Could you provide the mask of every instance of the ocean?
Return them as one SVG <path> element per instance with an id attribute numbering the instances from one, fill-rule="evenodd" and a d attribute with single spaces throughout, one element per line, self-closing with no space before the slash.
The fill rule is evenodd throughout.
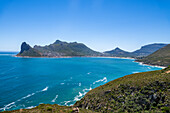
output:
<path id="1" fill-rule="evenodd" d="M 37 106 L 42 103 L 65 105 L 67 106 L 72 105 L 83 97 L 90 90 L 106 83 L 113 80 L 124 76 L 130 74 L 155 70 L 159 70 L 162 68 L 157 67 L 149 66 L 134 62 L 133 59 L 109 58 L 97 58 L 99 57 L 87 58 L 80 57 L 74 58 L 23 58 L 13 57 L 17 53 L 7 52 L 0 52 L 0 111 L 9 110 L 14 110 L 24 108 L 28 109 Z"/>

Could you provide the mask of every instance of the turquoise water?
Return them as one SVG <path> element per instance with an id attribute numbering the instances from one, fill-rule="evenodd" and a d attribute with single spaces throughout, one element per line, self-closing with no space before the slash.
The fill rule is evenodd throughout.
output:
<path id="1" fill-rule="evenodd" d="M 139 63 L 132 62 L 135 60 L 129 59 L 107 58 L 17 58 L 12 56 L 12 53 L 1 53 L 0 56 L 0 111 L 7 110 L 11 110 L 23 108 L 30 108 L 38 105 L 41 103 L 57 104 L 62 105 L 70 105 L 74 104 L 77 100 L 81 99 L 88 91 L 94 88 L 104 84 L 110 81 L 123 76 L 134 73 L 155 70 L 159 70 L 160 68 L 150 66 L 142 65 Z"/>

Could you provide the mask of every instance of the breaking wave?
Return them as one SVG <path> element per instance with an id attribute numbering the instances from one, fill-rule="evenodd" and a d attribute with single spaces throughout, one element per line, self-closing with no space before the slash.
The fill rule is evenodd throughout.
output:
<path id="1" fill-rule="evenodd" d="M 102 79 L 100 79 L 92 83 L 95 84 L 99 82 L 107 82 L 107 78 L 105 77 Z"/>
<path id="2" fill-rule="evenodd" d="M 4 111 L 13 107 L 14 106 L 16 106 L 15 103 L 30 97 L 36 94 L 37 93 L 43 92 L 48 90 L 48 87 L 45 87 L 43 90 L 37 91 L 34 93 L 28 94 L 28 95 L 21 98 L 17 100 L 6 105 L 5 104 L 3 108 L 0 108 L 0 110 L 4 110 Z"/>
<path id="3" fill-rule="evenodd" d="M 58 97 L 58 95 L 56 95 L 56 97 L 50 102 L 55 102 Z"/>

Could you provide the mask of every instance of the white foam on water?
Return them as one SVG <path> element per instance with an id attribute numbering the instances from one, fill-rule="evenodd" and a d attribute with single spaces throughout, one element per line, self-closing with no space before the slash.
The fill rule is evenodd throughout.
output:
<path id="1" fill-rule="evenodd" d="M 0 108 L 0 110 L 4 110 L 5 112 L 6 109 L 10 109 L 11 107 L 16 106 L 15 103 L 30 97 L 36 94 L 37 93 L 45 91 L 49 90 L 48 89 L 48 87 L 44 88 L 43 90 L 37 91 L 34 93 L 29 94 L 17 100 L 6 105 L 5 104 L 3 108 Z"/>
<path id="2" fill-rule="evenodd" d="M 72 102 L 70 101 L 63 101 L 66 103 L 63 105 L 68 106 L 68 103 Z"/>
<path id="3" fill-rule="evenodd" d="M 87 73 L 88 75 L 92 73 L 90 72 Z"/>
<path id="4" fill-rule="evenodd" d="M 140 73 L 138 72 L 131 72 L 134 73 Z"/>
<path id="5" fill-rule="evenodd" d="M 88 91 L 92 90 L 91 86 L 89 89 L 86 88 L 81 91 L 83 92 L 79 92 L 79 94 L 75 96 L 73 101 L 79 101 Z"/>
<path id="6" fill-rule="evenodd" d="M 79 83 L 79 86 L 81 86 L 81 83 Z"/>
<path id="7" fill-rule="evenodd" d="M 66 83 L 61 83 L 59 84 L 64 85 Z"/>
<path id="8" fill-rule="evenodd" d="M 150 69 L 152 68 L 148 67 L 146 68 Z"/>
<path id="9" fill-rule="evenodd" d="M 92 83 L 95 84 L 99 82 L 104 82 L 102 81 L 107 82 L 107 78 L 105 77 L 102 79 L 100 79 Z"/>
<path id="10" fill-rule="evenodd" d="M 37 106 L 31 106 L 29 107 L 24 108 L 27 109 L 31 109 Z"/>
<path id="11" fill-rule="evenodd" d="M 58 95 L 56 95 L 56 97 L 50 102 L 55 102 L 58 97 Z"/>
<path id="12" fill-rule="evenodd" d="M 48 87 L 47 87 L 42 90 L 40 91 L 47 91 L 48 89 Z"/>

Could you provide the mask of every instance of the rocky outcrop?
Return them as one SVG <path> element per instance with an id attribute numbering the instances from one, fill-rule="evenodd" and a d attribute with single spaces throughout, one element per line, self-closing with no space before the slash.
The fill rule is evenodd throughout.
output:
<path id="1" fill-rule="evenodd" d="M 42 56 L 41 53 L 37 50 L 36 50 L 30 46 L 30 45 L 25 42 L 23 42 L 21 46 L 21 51 L 15 56 L 29 57 L 41 57 Z"/>

